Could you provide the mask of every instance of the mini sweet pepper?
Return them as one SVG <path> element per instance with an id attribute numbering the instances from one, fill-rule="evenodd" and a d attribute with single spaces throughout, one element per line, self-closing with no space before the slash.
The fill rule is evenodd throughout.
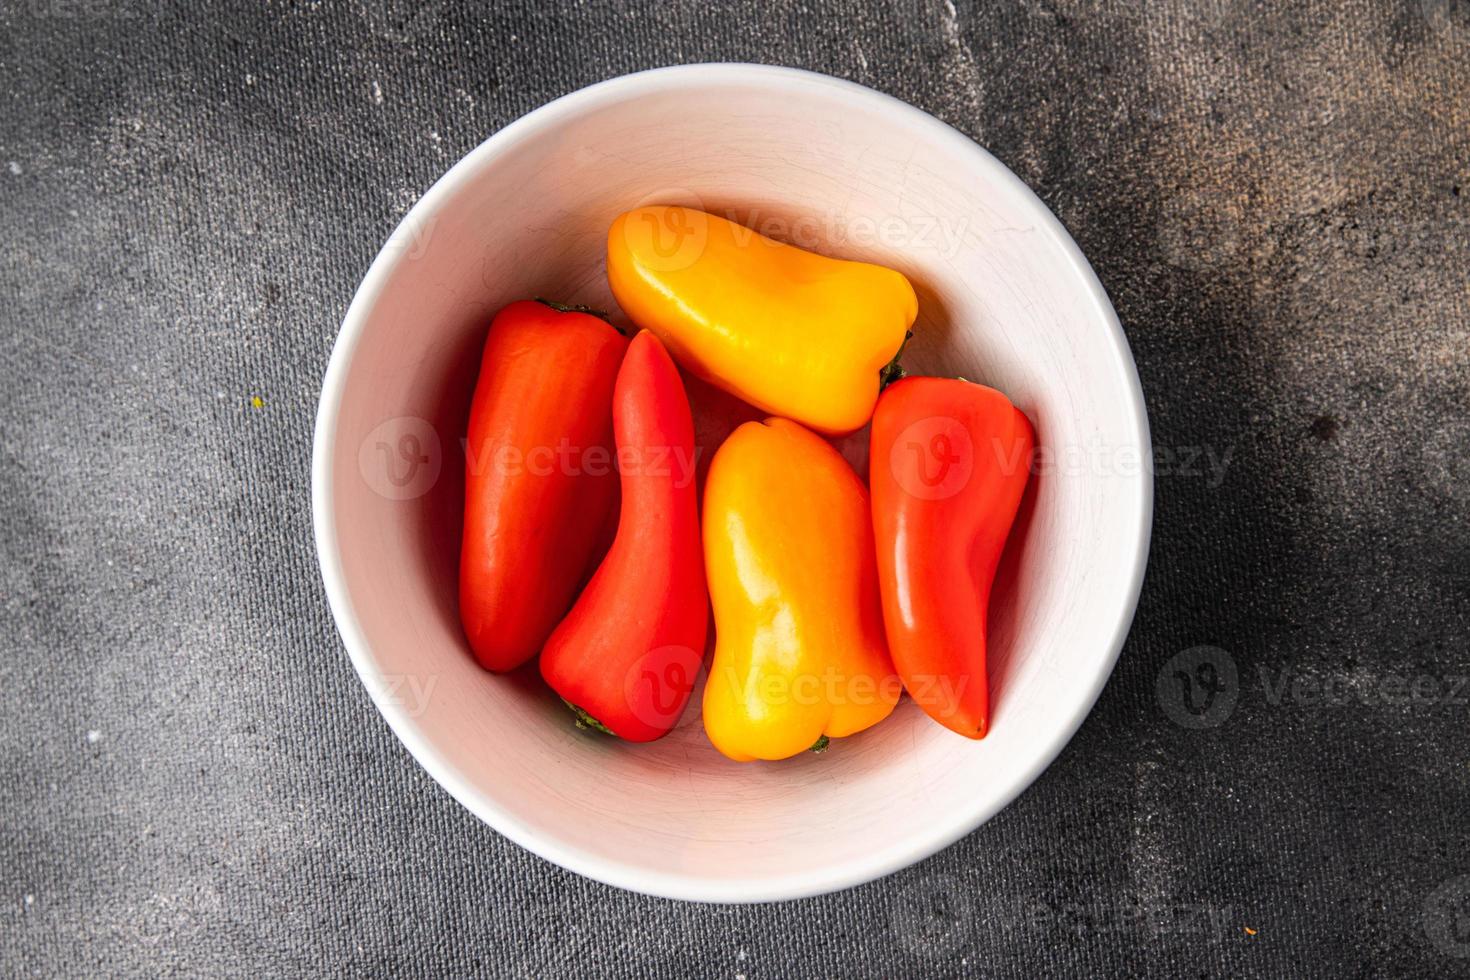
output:
<path id="1" fill-rule="evenodd" d="M 543 678 L 577 713 L 584 723 L 633 742 L 651 741 L 667 733 L 679 719 L 690 696 L 705 649 L 708 613 L 695 480 L 694 428 L 689 404 L 676 367 L 656 337 L 644 330 L 631 341 L 618 374 L 612 404 L 621 488 L 620 518 L 613 544 L 574 606 L 546 643 L 539 664 Z"/>
<path id="2" fill-rule="evenodd" d="M 621 307 L 636 324 L 657 333 L 681 366 L 768 413 L 790 418 L 827 435 L 847 434 L 865 425 L 871 416 L 880 389 L 880 372 L 897 356 L 918 313 L 914 287 L 900 272 L 875 264 L 835 259 L 779 242 L 720 217 L 689 208 L 656 206 L 636 209 L 618 217 L 608 233 L 608 282 Z"/>
<path id="3" fill-rule="evenodd" d="M 885 388 L 872 421 L 870 449 L 872 508 L 886 636 L 897 668 L 912 699 L 936 722 L 975 740 L 986 735 L 990 719 L 987 668 L 987 609 L 996 570 L 1029 478 L 1034 440 L 1032 424 L 999 390 L 959 379 L 910 376 Z"/>
<path id="4" fill-rule="evenodd" d="M 793 421 L 775 418 L 741 425 L 718 450 L 707 475 L 703 519 L 704 556 L 716 631 L 715 651 L 702 701 L 706 732 L 716 748 L 735 761 L 776 760 L 799 754 L 826 739 L 851 735 L 880 722 L 891 713 L 902 690 L 884 642 L 868 496 L 857 474 L 830 444 Z"/>
<path id="5" fill-rule="evenodd" d="M 585 456 L 610 458 L 613 433 L 611 404 L 614 384 L 628 341 L 603 319 L 582 311 L 529 300 L 509 304 L 494 317 L 485 343 L 467 429 L 465 506 L 459 582 L 460 615 L 469 643 L 481 665 L 492 671 L 510 671 L 536 656 L 605 548 L 608 526 L 615 520 L 618 483 L 612 468 L 583 465 Z"/>

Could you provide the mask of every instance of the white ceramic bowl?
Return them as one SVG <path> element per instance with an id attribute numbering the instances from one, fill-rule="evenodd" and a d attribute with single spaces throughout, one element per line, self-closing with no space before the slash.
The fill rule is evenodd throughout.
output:
<path id="1" fill-rule="evenodd" d="M 1035 780 L 1079 726 L 1108 676 L 1130 625 L 1145 565 L 1152 497 L 1146 415 L 1131 354 L 1104 291 L 1064 228 L 1011 172 L 972 141 L 921 111 L 858 85 L 786 68 L 703 64 L 634 74 L 575 92 L 503 128 L 453 167 L 413 208 L 373 264 L 348 310 L 326 374 L 314 439 L 313 500 L 317 545 L 329 603 L 352 661 L 393 730 L 440 785 L 497 831 L 553 862 L 616 886 L 668 897 L 713 901 L 780 900 L 840 889 L 904 868 L 972 831 Z M 1034 421 L 1043 455 L 992 603 L 993 731 L 976 743 L 942 730 L 906 700 L 888 721 L 818 754 L 771 764 L 734 764 L 707 744 L 695 701 L 670 737 L 636 746 L 581 732 L 532 673 L 492 677 L 471 660 L 457 620 L 455 586 L 463 463 L 460 438 L 488 317 L 507 301 L 540 295 L 616 309 L 604 281 L 605 233 L 616 214 L 642 203 L 694 204 L 827 254 L 876 261 L 903 270 L 917 285 L 922 310 L 905 362 L 912 373 L 955 374 L 1002 388 Z"/>

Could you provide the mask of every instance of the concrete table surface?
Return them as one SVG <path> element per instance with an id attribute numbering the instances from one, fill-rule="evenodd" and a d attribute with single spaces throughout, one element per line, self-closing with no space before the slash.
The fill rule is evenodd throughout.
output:
<path id="1" fill-rule="evenodd" d="M 546 976 L 1317 976 L 1470 974 L 1470 12 L 1464 0 L 1098 4 L 1079 0 L 707 3 L 164 3 L 130 0 L 0 0 L 0 712 L 0 974 L 13 975 L 424 974 Z M 965 131 L 1014 169 L 1069 226 L 1112 296 L 1138 360 L 1157 448 L 1157 512 L 1150 568 L 1131 638 L 1094 713 L 1052 769 L 999 817 L 933 859 L 884 881 L 820 899 L 766 907 L 703 907 L 630 895 L 581 879 L 521 851 L 470 816 L 420 770 L 381 720 L 342 652 L 319 584 L 307 505 L 310 435 L 321 376 L 343 311 L 367 265 L 401 214 L 447 166 L 499 127 L 559 94 L 636 68 L 706 60 L 764 61 L 821 70 L 895 94 Z"/>

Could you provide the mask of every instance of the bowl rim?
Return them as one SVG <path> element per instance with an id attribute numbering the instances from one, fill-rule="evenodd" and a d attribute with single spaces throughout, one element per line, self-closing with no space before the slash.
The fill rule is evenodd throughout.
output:
<path id="1" fill-rule="evenodd" d="M 406 213 L 371 264 L 345 314 L 326 369 L 314 429 L 311 477 L 314 538 L 328 605 L 354 668 L 369 691 L 382 690 L 384 680 L 347 590 L 332 505 L 338 422 L 346 376 L 370 313 L 404 254 L 391 246 L 499 156 L 529 136 L 555 127 L 572 114 L 694 84 L 732 85 L 755 82 L 825 90 L 825 94 L 887 114 L 970 157 L 989 178 L 1007 186 L 1035 211 L 1037 230 L 1051 237 L 1066 257 L 1110 336 L 1111 345 L 1132 409 L 1135 437 L 1140 453 L 1151 453 L 1148 419 L 1136 366 L 1119 320 L 1096 274 L 1062 223 L 1019 177 L 975 141 L 925 111 L 858 83 L 796 68 L 738 63 L 703 63 L 656 68 L 612 78 L 561 96 L 504 126 L 455 163 Z M 442 755 L 403 705 L 371 698 L 394 733 L 433 780 L 490 827 L 532 853 L 583 876 L 638 893 L 688 901 L 742 903 L 789 900 L 833 892 L 876 880 L 927 858 L 981 826 L 1029 787 L 1060 753 L 1088 715 L 1114 667 L 1131 625 L 1143 581 L 1151 533 L 1153 498 L 1153 470 L 1145 464 L 1136 478 L 1133 505 L 1139 529 L 1124 595 L 1086 691 L 1035 750 L 1030 764 L 1013 784 L 918 835 L 895 841 L 854 859 L 816 870 L 748 879 L 737 877 L 712 879 L 693 874 L 660 871 L 599 856 L 542 832 L 502 808 Z"/>

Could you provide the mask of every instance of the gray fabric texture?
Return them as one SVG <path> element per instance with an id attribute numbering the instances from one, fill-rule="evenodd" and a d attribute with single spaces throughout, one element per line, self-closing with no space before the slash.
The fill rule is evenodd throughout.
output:
<path id="1" fill-rule="evenodd" d="M 571 2 L 155 3 L 142 0 L 0 0 L 0 593 L 5 651 L 0 663 L 0 974 L 13 975 L 943 976 L 1470 976 L 1470 331 L 1470 9 L 1463 0 L 1097 4 L 1081 0 L 674 3 Z M 351 669 L 325 605 L 310 532 L 308 457 L 319 384 L 342 313 L 368 264 L 404 210 L 454 161 L 502 125 L 560 94 L 634 69 L 716 59 L 811 67 L 898 95 L 975 137 L 1032 186 L 1072 231 L 1112 296 L 1136 355 L 1160 452 L 1155 537 L 1139 613 L 1116 672 L 1075 741 L 1029 791 L 990 823 L 919 867 L 838 895 L 776 906 L 706 907 L 628 895 L 557 869 L 500 838 L 439 789 L 392 736 Z"/>

